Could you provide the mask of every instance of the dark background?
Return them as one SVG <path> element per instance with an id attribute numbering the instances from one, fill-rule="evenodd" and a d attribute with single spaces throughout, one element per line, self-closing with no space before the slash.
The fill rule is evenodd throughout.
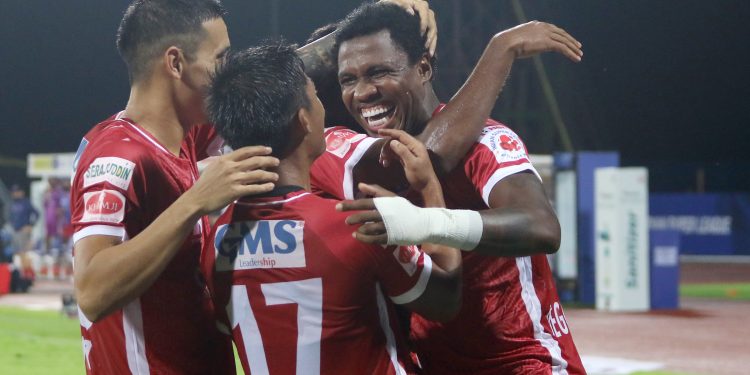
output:
<path id="1" fill-rule="evenodd" d="M 547 55 L 542 58 L 575 150 L 619 150 L 623 165 L 643 165 L 650 168 L 651 191 L 750 191 L 750 60 L 750 2 L 665 0 L 657 1 L 534 1 L 522 1 L 527 18 L 551 22 L 563 27 L 584 44 L 584 61 L 576 65 L 558 56 Z M 0 0 L 0 178 L 6 183 L 25 182 L 25 169 L 11 166 L 31 152 L 74 152 L 83 134 L 94 124 L 123 108 L 129 92 L 127 74 L 114 45 L 117 25 L 129 1 L 69 0 Z M 442 99 L 446 101 L 468 74 L 491 34 L 519 23 L 510 1 L 435 0 L 430 2 L 438 15 L 439 33 L 437 88 Z M 224 0 L 229 13 L 227 20 L 233 48 L 246 47 L 266 37 L 280 34 L 300 44 L 315 27 L 339 19 L 361 2 L 354 0 L 264 1 Z M 519 131 L 531 153 L 552 153 L 563 149 L 530 59 L 517 62 L 493 116 Z M 703 173 L 705 183 L 695 176 Z"/>

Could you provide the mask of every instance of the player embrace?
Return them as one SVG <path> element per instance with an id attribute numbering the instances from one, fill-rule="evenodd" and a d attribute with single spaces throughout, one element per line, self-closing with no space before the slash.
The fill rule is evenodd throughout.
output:
<path id="1" fill-rule="evenodd" d="M 270 169 L 280 176 L 273 191 L 262 195 L 246 196 L 231 205 L 218 220 L 203 253 L 203 268 L 227 335 L 231 331 L 246 372 L 256 374 L 403 374 L 414 372 L 390 303 L 400 304 L 431 319 L 446 321 L 453 317 L 460 305 L 461 256 L 457 249 L 438 245 L 384 247 L 362 243 L 353 238 L 351 227 L 345 224 L 346 213 L 336 211 L 337 202 L 310 193 L 310 166 L 327 148 L 323 133 L 324 110 L 311 80 L 305 75 L 302 62 L 292 47 L 284 44 L 273 44 L 254 48 L 231 55 L 217 73 L 210 91 L 208 109 L 213 124 L 231 147 L 240 148 L 252 143 L 272 147 L 280 162 L 278 167 Z M 413 139 L 392 143 L 391 147 L 410 172 L 405 175 L 428 206 L 444 207 L 442 192 L 423 145 Z"/>

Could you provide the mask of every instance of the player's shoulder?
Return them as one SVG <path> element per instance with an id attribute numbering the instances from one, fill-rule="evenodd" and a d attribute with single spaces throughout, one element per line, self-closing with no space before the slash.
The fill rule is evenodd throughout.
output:
<path id="1" fill-rule="evenodd" d="M 332 199 L 311 193 L 306 196 L 304 200 L 299 200 L 295 205 L 295 210 L 305 222 L 307 230 L 312 231 L 327 237 L 339 239 L 343 241 L 361 244 L 352 238 L 351 233 L 355 231 L 357 227 L 347 224 L 345 220 L 349 216 L 356 213 L 356 211 L 348 211 L 344 212 L 336 210 L 336 205 L 341 201 L 337 199 Z"/>
<path id="2" fill-rule="evenodd" d="M 324 135 L 326 142 L 326 151 L 331 154 L 338 156 L 339 158 L 343 158 L 350 150 L 352 146 L 366 139 L 371 138 L 365 134 L 359 133 L 343 126 L 335 126 L 335 127 L 324 128 Z"/>
<path id="3" fill-rule="evenodd" d="M 113 157 L 125 159 L 133 163 L 145 162 L 153 159 L 153 149 L 143 142 L 142 138 L 135 134 L 126 122 L 116 119 L 109 119 L 94 126 L 84 137 L 79 148 L 81 152 L 81 162 L 87 161 L 91 162 L 97 158 L 106 157 Z"/>
<path id="4" fill-rule="evenodd" d="M 308 228 L 323 229 L 336 225 L 336 223 L 344 223 L 343 219 L 348 215 L 344 212 L 336 211 L 336 205 L 341 201 L 311 193 L 307 193 L 303 199 L 298 199 L 294 204 L 294 208 L 303 220 L 310 223 Z"/>
<path id="5" fill-rule="evenodd" d="M 520 136 L 509 127 L 501 123 L 494 120 L 488 119 L 486 124 L 476 141 L 474 146 L 471 151 L 472 154 L 483 153 L 489 152 L 494 154 L 498 157 L 504 159 L 513 159 L 521 157 L 525 157 L 527 152 L 526 147 Z"/>

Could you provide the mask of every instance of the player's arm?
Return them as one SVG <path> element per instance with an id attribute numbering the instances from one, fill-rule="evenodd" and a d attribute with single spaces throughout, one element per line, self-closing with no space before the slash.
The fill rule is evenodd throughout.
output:
<path id="1" fill-rule="evenodd" d="M 376 198 L 371 206 L 368 202 L 342 202 L 342 209 L 347 210 L 350 205 L 358 210 L 377 209 L 380 215 L 369 214 L 372 222 L 383 221 L 383 226 L 369 224 L 370 236 L 362 239 L 372 243 L 413 244 L 428 242 L 445 244 L 469 251 L 476 251 L 486 255 L 503 256 L 522 256 L 543 253 L 555 253 L 560 246 L 560 227 L 556 216 L 548 201 L 539 178 L 535 175 L 521 140 L 508 128 L 500 128 L 487 136 L 490 143 L 500 144 L 504 137 L 513 142 L 511 150 L 493 151 L 486 149 L 473 157 L 467 169 L 472 170 L 471 178 L 480 190 L 488 189 L 485 199 L 488 209 L 480 211 L 420 208 L 403 201 L 397 206 L 388 202 L 398 198 Z M 347 219 L 351 224 L 360 223 L 360 217 L 368 214 L 361 213 Z M 506 168 L 518 168 L 518 173 L 508 173 Z M 398 230 L 412 224 L 412 231 Z"/>
<path id="2" fill-rule="evenodd" d="M 420 248 L 431 260 L 432 265 L 426 287 L 420 296 L 412 301 L 402 304 L 407 308 L 431 320 L 440 321 L 447 321 L 453 318 L 459 311 L 461 307 L 462 287 L 462 260 L 460 252 L 457 248 L 439 244 L 423 243 Z M 376 215 L 369 218 L 370 222 L 360 227 L 354 236 L 360 241 L 372 243 L 387 243 L 388 232 L 383 225 L 383 221 L 378 216 L 377 211 L 369 211 Z M 435 178 L 435 184 L 424 188 L 420 191 L 426 207 L 441 208 L 445 206 L 440 185 Z M 394 196 L 391 192 L 377 186 L 360 184 L 362 191 L 377 197 Z M 412 230 L 423 223 L 414 222 L 399 229 L 406 231 Z M 390 202 L 397 211 L 399 206 L 409 202 L 402 198 L 398 198 L 398 201 Z M 367 200 L 359 200 L 358 203 L 366 203 L 362 208 L 367 208 Z M 347 223 L 359 223 L 357 219 L 353 220 L 347 219 Z M 396 229 L 390 227 L 391 232 Z M 368 204 L 372 204 L 371 198 Z"/>
<path id="3" fill-rule="evenodd" d="M 194 185 L 163 212 L 144 231 L 123 243 L 115 236 L 94 235 L 83 238 L 75 243 L 75 287 L 80 309 L 89 320 L 96 321 L 125 305 L 145 292 L 167 266 L 201 216 L 220 208 L 242 196 L 270 191 L 278 175 L 261 169 L 278 165 L 278 159 L 269 156 L 270 149 L 263 147 L 245 147 L 220 158 L 209 166 Z"/>
<path id="4" fill-rule="evenodd" d="M 360 213 L 349 217 L 346 223 L 355 224 L 362 223 L 365 216 L 369 221 L 368 228 L 360 227 L 356 236 L 360 241 L 383 244 L 417 244 L 427 242 L 440 243 L 491 256 L 524 256 L 545 253 L 551 254 L 558 250 L 560 242 L 560 228 L 558 220 L 537 177 L 531 173 L 520 172 L 502 179 L 492 190 L 489 197 L 490 208 L 482 211 L 437 209 L 416 207 L 402 198 L 389 197 L 342 202 L 341 210 L 370 210 L 368 214 Z M 362 190 L 371 194 L 379 192 L 368 185 L 360 185 Z"/>
<path id="5" fill-rule="evenodd" d="M 580 61 L 583 53 L 581 49 L 582 44 L 562 29 L 549 23 L 532 21 L 498 33 L 493 36 L 466 82 L 451 99 L 444 109 L 429 121 L 426 128 L 418 137 L 435 155 L 435 167 L 438 174 L 450 172 L 463 158 L 479 136 L 504 85 L 515 59 L 531 57 L 544 52 L 556 52 L 575 62 Z"/>
<path id="6" fill-rule="evenodd" d="M 422 250 L 432 259 L 432 267 L 427 284 L 422 294 L 416 299 L 404 304 L 410 309 L 429 319 L 443 321 L 451 319 L 460 310 L 461 292 L 461 254 L 457 248 L 438 244 L 423 243 Z M 428 153 L 423 144 L 403 131 L 392 130 L 393 139 L 388 145 L 398 158 L 411 188 L 421 194 L 425 207 L 444 208 L 445 204 L 441 186 L 432 167 Z M 371 237 L 387 239 L 389 231 L 409 231 L 421 223 L 413 223 L 400 227 L 386 227 L 376 211 L 370 211 L 346 219 L 348 223 L 364 223 L 354 234 L 356 238 L 364 242 L 375 242 Z M 360 189 L 374 196 L 394 195 L 380 187 L 361 184 Z M 395 198 L 396 200 L 385 202 L 397 211 L 400 205 L 409 202 L 402 198 Z M 373 199 L 363 201 L 364 205 L 373 205 Z M 342 201 L 338 207 L 347 203 Z"/>
<path id="7" fill-rule="evenodd" d="M 538 177 L 531 172 L 522 172 L 505 177 L 493 187 L 489 196 L 489 209 L 480 211 L 483 227 L 481 239 L 476 247 L 472 251 L 488 255 L 499 256 L 524 256 L 545 253 L 551 254 L 559 250 L 561 231 L 557 217 L 547 198 L 542 185 Z"/>

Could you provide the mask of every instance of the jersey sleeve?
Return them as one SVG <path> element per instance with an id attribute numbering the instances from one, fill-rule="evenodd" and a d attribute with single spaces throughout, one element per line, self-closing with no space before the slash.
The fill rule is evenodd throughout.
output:
<path id="1" fill-rule="evenodd" d="M 496 184 L 506 177 L 519 172 L 528 171 L 533 173 L 541 180 L 540 176 L 531 163 L 525 145 L 517 134 L 507 127 L 502 125 L 492 125 L 485 127 L 479 139 L 465 160 L 464 167 L 464 172 L 481 195 L 484 202 L 489 206 L 489 195 Z"/>
<path id="2" fill-rule="evenodd" d="M 89 144 L 78 159 L 71 187 L 71 221 L 74 231 L 73 238 L 74 242 L 92 235 L 106 235 L 120 237 L 123 241 L 128 238 L 128 228 L 135 228 L 144 218 L 139 213 L 143 195 L 144 175 L 144 168 L 148 168 L 149 160 L 142 156 L 141 148 L 128 142 L 106 141 L 99 144 Z"/>
<path id="3" fill-rule="evenodd" d="M 316 159 L 311 168 L 311 185 L 315 193 L 324 193 L 338 199 L 354 199 L 354 188 L 353 169 L 360 161 L 368 149 L 377 139 L 356 132 L 344 127 L 326 128 L 324 134 L 326 141 L 326 151 Z"/>
<path id="4" fill-rule="evenodd" d="M 373 244 L 369 249 L 376 260 L 376 268 L 375 273 L 390 299 L 397 304 L 404 304 L 412 302 L 422 295 L 426 287 L 432 271 L 432 262 L 430 257 L 416 246 L 389 246 L 384 248 Z"/>

